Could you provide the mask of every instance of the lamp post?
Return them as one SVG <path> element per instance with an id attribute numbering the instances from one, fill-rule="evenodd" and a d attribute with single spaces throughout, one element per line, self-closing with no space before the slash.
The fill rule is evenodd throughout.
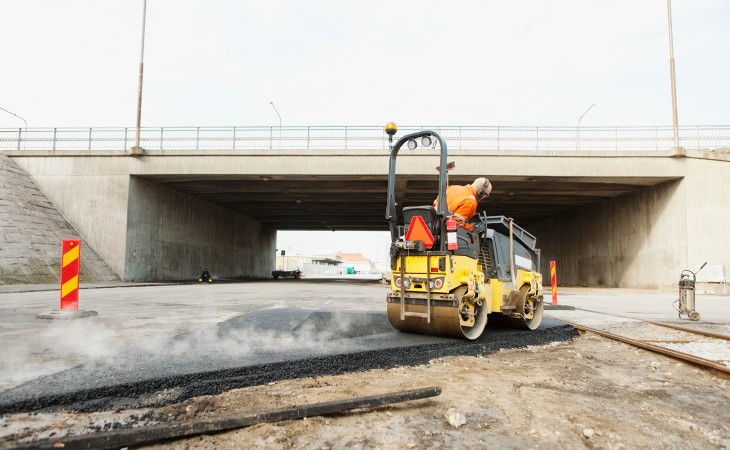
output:
<path id="1" fill-rule="evenodd" d="M 26 132 L 28 127 L 26 120 L 22 117 L 12 112 L 0 107 L 0 110 L 2 110 L 24 121 Z"/>
<path id="2" fill-rule="evenodd" d="M 671 82 L 672 102 L 674 142 L 674 148 L 679 148 L 678 123 L 677 105 L 676 92 L 675 69 L 675 63 L 673 49 L 672 19 L 671 12 L 671 0 L 667 0 L 668 20 L 669 38 L 670 60 L 670 76 Z"/>
<path id="3" fill-rule="evenodd" d="M 597 104 L 593 104 L 579 117 L 577 127 L 577 138 L 576 149 L 579 150 L 580 148 L 580 125 L 582 118 Z"/>
<path id="4" fill-rule="evenodd" d="M 282 121 L 281 116 L 278 111 L 273 102 L 273 101 L 268 102 L 270 103 L 273 108 L 279 119 L 279 147 L 281 150 L 281 145 Z"/>
<path id="5" fill-rule="evenodd" d="M 132 149 L 132 155 L 140 155 L 144 152 L 140 145 L 140 135 L 141 117 L 142 99 L 143 77 L 144 44 L 146 19 L 146 10 L 147 0 L 143 0 L 143 7 L 142 29 L 141 42 L 141 52 L 139 69 L 138 88 L 138 98 L 137 111 L 136 128 L 135 145 Z"/>
<path id="6" fill-rule="evenodd" d="M 22 117 L 12 112 L 0 107 L 0 109 L 12 115 L 21 119 L 25 124 L 25 130 L 27 134 L 27 127 L 28 129 L 27 121 Z M 21 136 L 19 131 L 18 142 L 18 149 L 20 149 Z"/>

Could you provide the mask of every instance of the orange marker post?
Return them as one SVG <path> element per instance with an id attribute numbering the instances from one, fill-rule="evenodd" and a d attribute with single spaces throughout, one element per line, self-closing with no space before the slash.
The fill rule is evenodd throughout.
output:
<path id="1" fill-rule="evenodd" d="M 556 268 L 556 264 L 555 261 L 550 261 L 550 273 L 551 277 L 552 295 L 552 305 L 558 305 L 557 294 Z"/>
<path id="2" fill-rule="evenodd" d="M 80 254 L 80 240 L 63 240 L 62 249 L 60 308 L 62 310 L 78 310 L 79 278 Z"/>

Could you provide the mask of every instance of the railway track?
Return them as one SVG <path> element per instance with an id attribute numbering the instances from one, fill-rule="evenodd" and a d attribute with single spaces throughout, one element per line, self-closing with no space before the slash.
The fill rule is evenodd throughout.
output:
<path id="1" fill-rule="evenodd" d="M 572 326 L 580 333 L 590 332 L 614 340 L 653 352 L 665 355 L 694 365 L 709 371 L 722 378 L 730 379 L 730 335 L 677 324 L 639 319 L 617 314 L 575 308 L 582 313 L 615 317 L 622 320 L 598 328 L 581 323 L 591 318 L 583 317 L 573 320 L 552 316 L 554 318 Z"/>

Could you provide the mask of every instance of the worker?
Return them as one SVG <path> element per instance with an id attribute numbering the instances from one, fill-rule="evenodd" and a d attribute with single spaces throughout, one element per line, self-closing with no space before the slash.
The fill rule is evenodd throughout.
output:
<path id="1" fill-rule="evenodd" d="M 458 225 L 469 231 L 474 231 L 474 224 L 468 222 L 476 213 L 478 202 L 486 198 L 491 194 L 492 186 L 487 178 L 482 177 L 477 179 L 470 185 L 449 185 L 446 191 L 447 206 L 456 220 Z M 436 207 L 438 198 L 434 201 L 433 206 Z"/>

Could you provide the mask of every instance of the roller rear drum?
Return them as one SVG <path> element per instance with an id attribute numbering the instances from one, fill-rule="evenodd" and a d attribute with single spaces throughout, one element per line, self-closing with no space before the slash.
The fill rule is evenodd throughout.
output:
<path id="1" fill-rule="evenodd" d="M 426 318 L 407 316 L 401 321 L 400 300 L 391 296 L 388 300 L 387 311 L 388 318 L 392 326 L 400 331 L 437 336 L 459 338 L 473 340 L 479 338 L 483 332 L 487 323 L 487 316 L 484 305 L 463 298 L 467 289 L 464 285 L 453 292 L 454 302 L 434 301 L 431 306 L 431 314 L 430 323 Z M 406 298 L 405 312 L 426 313 L 427 309 L 425 299 L 416 299 Z"/>

